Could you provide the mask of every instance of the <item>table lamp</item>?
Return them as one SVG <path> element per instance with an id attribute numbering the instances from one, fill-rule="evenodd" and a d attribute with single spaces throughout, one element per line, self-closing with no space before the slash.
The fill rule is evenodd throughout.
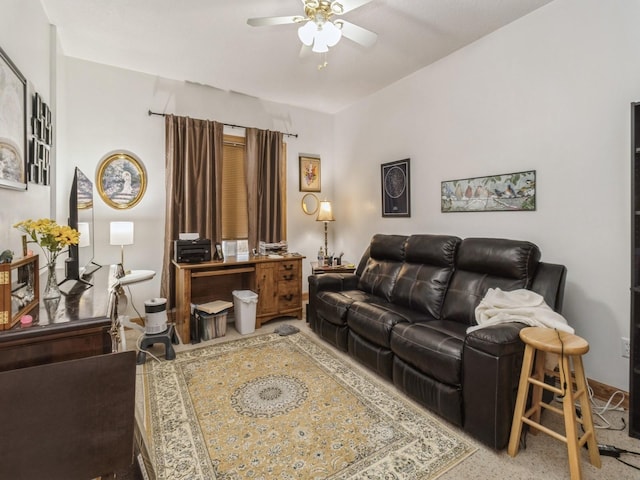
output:
<path id="1" fill-rule="evenodd" d="M 110 245 L 121 245 L 121 263 L 124 270 L 124 245 L 132 245 L 134 242 L 134 222 L 110 222 Z"/>
<path id="2" fill-rule="evenodd" d="M 316 221 L 320 221 L 324 222 L 324 239 L 325 259 L 328 255 L 328 242 L 327 238 L 328 228 L 328 222 L 336 220 L 333 216 L 331 202 L 326 200 L 320 202 L 319 211 L 317 216 Z"/>

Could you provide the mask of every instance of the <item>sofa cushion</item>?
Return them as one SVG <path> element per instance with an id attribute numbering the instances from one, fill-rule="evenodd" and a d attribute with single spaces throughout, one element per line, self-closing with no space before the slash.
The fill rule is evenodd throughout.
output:
<path id="1" fill-rule="evenodd" d="M 489 288 L 499 288 L 506 291 L 530 287 L 540 260 L 540 252 L 537 246 L 529 242 L 523 241 L 503 239 L 467 238 L 462 241 L 458 250 L 456 267 L 449 284 L 441 314 L 442 319 L 455 321 L 468 325 L 475 325 L 475 309 L 486 293 Z"/>
<path id="2" fill-rule="evenodd" d="M 368 293 L 390 300 L 393 289 L 401 266 L 404 259 L 404 248 L 407 237 L 400 235 L 389 235 L 377 234 L 372 239 L 369 250 L 369 257 L 360 277 L 358 288 Z"/>
<path id="3" fill-rule="evenodd" d="M 456 252 L 461 241 L 458 237 L 439 235 L 412 235 L 407 240 L 405 246 L 405 261 L 400 270 L 392 294 L 392 301 L 398 304 L 427 313 L 434 317 L 439 318 L 445 295 L 454 267 Z"/>
<path id="4" fill-rule="evenodd" d="M 394 354 L 419 371 L 439 381 L 455 386 L 460 386 L 462 382 L 462 355 L 467 327 L 457 322 L 435 320 L 430 322 L 414 323 L 404 323 L 396 325 L 392 331 L 390 345 Z"/>
<path id="5" fill-rule="evenodd" d="M 353 302 L 358 300 L 365 301 L 369 300 L 370 295 L 358 290 L 352 290 L 348 291 L 337 292 L 329 291 L 322 291 L 317 294 L 315 303 L 317 314 L 325 320 L 336 325 L 346 325 L 346 321 L 347 311 Z"/>
<path id="6" fill-rule="evenodd" d="M 433 318 L 429 315 L 398 306 L 385 301 L 384 299 L 372 297 L 367 301 L 359 301 L 355 302 L 351 305 L 347 314 L 347 324 L 350 330 L 374 344 L 386 348 L 391 347 L 389 342 L 391 331 L 395 325 L 402 322 L 425 321 Z"/>

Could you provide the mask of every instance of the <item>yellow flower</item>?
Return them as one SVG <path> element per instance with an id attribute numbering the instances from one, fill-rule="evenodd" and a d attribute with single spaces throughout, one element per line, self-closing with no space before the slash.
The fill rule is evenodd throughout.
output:
<path id="1" fill-rule="evenodd" d="M 27 234 L 30 238 L 29 243 L 36 243 L 42 248 L 47 260 L 47 264 L 53 264 L 58 256 L 65 249 L 71 245 L 76 245 L 79 241 L 79 232 L 69 226 L 57 224 L 53 219 L 43 218 L 35 221 L 29 219 L 16 223 L 13 227 Z"/>

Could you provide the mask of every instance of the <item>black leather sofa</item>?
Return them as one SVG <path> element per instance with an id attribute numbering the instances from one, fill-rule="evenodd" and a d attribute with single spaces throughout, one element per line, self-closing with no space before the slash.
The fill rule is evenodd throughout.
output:
<path id="1" fill-rule="evenodd" d="M 565 266 L 540 262 L 541 254 L 537 246 L 527 241 L 484 238 L 461 238 L 442 235 L 390 235 L 378 234 L 373 237 L 354 274 L 322 274 L 309 276 L 309 305 L 307 313 L 310 326 L 320 337 L 394 383 L 398 389 L 492 448 L 503 449 L 508 442 L 524 348 L 518 331 L 526 325 L 519 323 L 501 324 L 466 333 L 468 327 L 475 324 L 475 309 L 489 288 L 499 288 L 505 291 L 528 288 L 542 295 L 548 305 L 557 312 L 561 311 L 566 273 Z"/>

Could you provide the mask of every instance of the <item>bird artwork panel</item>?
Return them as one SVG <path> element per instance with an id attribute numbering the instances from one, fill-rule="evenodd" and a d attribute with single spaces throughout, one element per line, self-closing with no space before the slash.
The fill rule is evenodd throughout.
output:
<path id="1" fill-rule="evenodd" d="M 441 212 L 511 211 L 534 211 L 536 207 L 536 174 L 535 170 L 521 172 L 445 181 L 441 182 Z"/>

